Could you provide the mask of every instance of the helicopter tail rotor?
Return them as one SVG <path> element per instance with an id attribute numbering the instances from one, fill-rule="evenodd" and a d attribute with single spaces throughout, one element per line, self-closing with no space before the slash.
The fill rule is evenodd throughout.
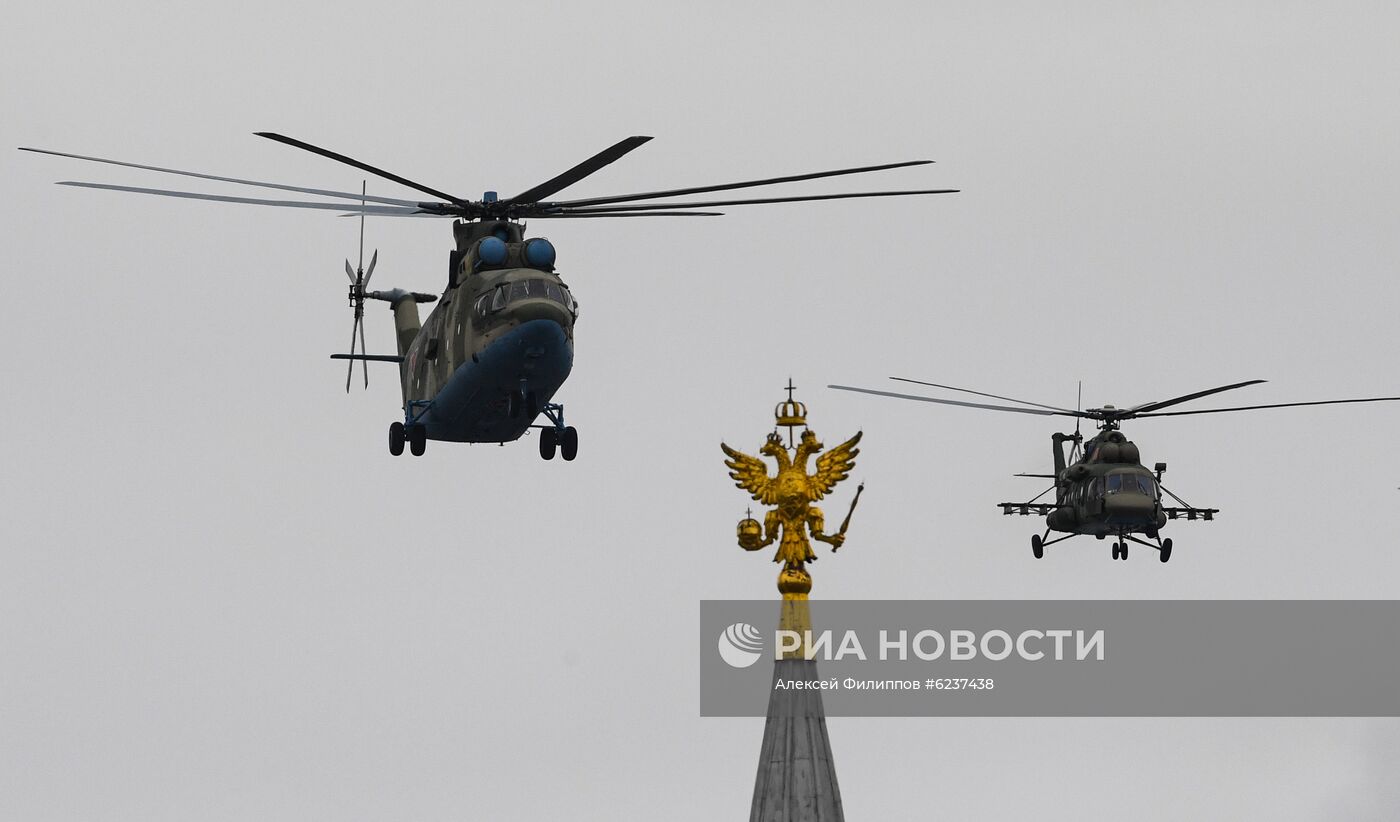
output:
<path id="1" fill-rule="evenodd" d="M 367 353 L 364 331 L 364 302 L 367 295 L 366 290 L 377 263 L 377 248 L 373 253 L 368 268 L 364 267 L 363 255 L 364 237 L 364 214 L 363 209 L 360 214 L 360 235 L 358 264 L 353 268 L 347 258 L 345 262 L 345 271 L 350 282 L 348 297 L 349 303 L 353 310 L 353 320 L 349 362 L 347 366 L 346 391 L 349 392 L 353 374 L 354 359 L 360 359 L 365 388 L 368 388 Z M 362 181 L 362 209 L 364 204 L 366 182 Z M 355 356 L 355 347 L 358 340 L 360 358 Z"/>

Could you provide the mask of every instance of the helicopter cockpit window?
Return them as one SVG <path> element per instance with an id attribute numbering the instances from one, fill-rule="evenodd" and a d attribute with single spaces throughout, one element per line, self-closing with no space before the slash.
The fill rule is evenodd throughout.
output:
<path id="1" fill-rule="evenodd" d="M 541 279 L 520 280 L 500 285 L 490 294 L 481 296 L 476 305 L 477 311 L 481 316 L 501 310 L 509 304 L 528 299 L 544 299 L 560 304 L 576 315 L 578 307 L 567 288 L 556 282 Z"/>
<path id="2" fill-rule="evenodd" d="M 1154 498 L 1156 494 L 1154 481 L 1149 477 L 1135 474 L 1113 474 L 1105 477 L 1105 488 L 1107 494 L 1128 493 L 1139 493 Z"/>

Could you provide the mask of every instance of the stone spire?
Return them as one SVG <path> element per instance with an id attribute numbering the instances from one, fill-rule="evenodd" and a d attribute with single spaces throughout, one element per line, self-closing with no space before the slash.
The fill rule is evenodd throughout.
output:
<path id="1" fill-rule="evenodd" d="M 821 690 L 802 688 L 771 689 L 749 822 L 844 822 L 840 792 L 827 730 Z M 790 655 L 775 662 L 774 685 L 778 680 L 815 681 L 819 678 L 816 661 Z M 782 626 L 810 625 L 805 592 L 790 594 L 784 591 Z M 810 577 L 805 587 L 810 591 Z"/>

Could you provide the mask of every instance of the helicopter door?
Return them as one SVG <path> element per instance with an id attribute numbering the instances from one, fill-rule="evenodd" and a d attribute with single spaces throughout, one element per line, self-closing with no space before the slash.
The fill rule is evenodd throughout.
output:
<path id="1" fill-rule="evenodd" d="M 1083 500 L 1086 513 L 1092 515 L 1102 514 L 1103 504 L 1103 486 L 1099 477 L 1093 477 L 1083 486 L 1084 492 Z"/>

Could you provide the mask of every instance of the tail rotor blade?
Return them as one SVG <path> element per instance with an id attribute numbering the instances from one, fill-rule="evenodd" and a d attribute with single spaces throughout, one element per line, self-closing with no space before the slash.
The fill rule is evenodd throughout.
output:
<path id="1" fill-rule="evenodd" d="M 357 319 L 357 324 L 359 328 L 360 354 L 367 355 L 367 351 L 365 343 L 364 326 L 362 319 Z M 367 360 L 361 360 L 364 383 L 364 387 L 368 389 L 368 383 Z M 350 367 L 353 368 L 353 360 Z"/>
<path id="2" fill-rule="evenodd" d="M 347 276 L 352 284 L 354 284 L 356 280 L 355 272 L 347 258 L 345 264 L 345 269 Z"/>
<path id="3" fill-rule="evenodd" d="M 363 254 L 364 232 L 365 217 L 363 209 L 365 204 L 366 181 L 362 179 L 362 187 L 361 202 L 362 208 L 360 213 L 358 270 L 363 270 Z"/>
<path id="4" fill-rule="evenodd" d="M 377 260 L 377 248 L 373 253 L 369 266 L 365 273 L 363 286 L 367 286 L 374 271 Z"/>
<path id="5" fill-rule="evenodd" d="M 354 354 L 357 335 L 361 321 L 358 312 L 352 327 L 352 337 L 350 349 L 351 354 Z M 349 394 L 351 381 L 353 374 L 353 369 L 354 359 L 350 359 L 347 364 L 346 391 Z M 367 353 L 362 351 L 361 353 Z"/>

